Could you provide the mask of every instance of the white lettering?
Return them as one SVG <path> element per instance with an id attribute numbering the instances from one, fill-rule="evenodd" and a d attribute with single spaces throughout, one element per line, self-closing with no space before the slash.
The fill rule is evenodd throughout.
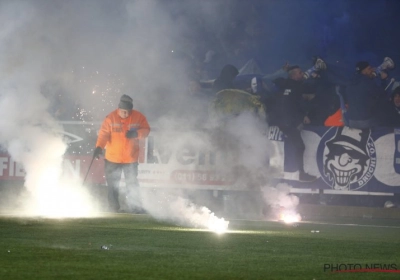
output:
<path id="1" fill-rule="evenodd" d="M 178 162 L 184 165 L 186 165 L 191 164 L 195 162 L 196 154 L 196 153 L 193 148 L 185 148 L 183 149 L 177 153 L 176 157 Z"/>
<path id="2" fill-rule="evenodd" d="M 275 141 L 282 141 L 282 133 L 278 127 L 276 126 L 273 126 L 269 127 L 269 139 Z"/>
<path id="3" fill-rule="evenodd" d="M 4 174 L 4 170 L 8 168 L 8 158 L 6 157 L 0 157 L 0 176 L 3 176 Z"/>

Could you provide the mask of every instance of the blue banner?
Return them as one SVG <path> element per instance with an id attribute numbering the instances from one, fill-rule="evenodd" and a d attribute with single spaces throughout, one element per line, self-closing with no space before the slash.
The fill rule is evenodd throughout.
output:
<path id="1" fill-rule="evenodd" d="M 292 147 L 284 142 L 284 162 L 283 169 L 284 173 L 283 180 L 295 188 L 319 189 L 336 191 L 334 193 L 353 191 L 381 193 L 400 193 L 400 129 L 386 128 L 379 128 L 368 130 L 351 129 L 347 127 L 320 127 L 308 126 L 301 132 L 306 148 L 303 159 L 305 171 L 319 178 L 311 183 L 299 182 L 295 174 Z M 270 141 L 283 141 L 272 136 L 279 135 L 275 127 L 271 127 Z"/>

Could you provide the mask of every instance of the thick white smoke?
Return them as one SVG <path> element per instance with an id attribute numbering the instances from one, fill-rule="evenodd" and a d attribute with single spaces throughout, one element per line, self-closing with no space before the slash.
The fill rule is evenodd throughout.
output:
<path id="1" fill-rule="evenodd" d="M 175 223 L 178 225 L 203 229 L 207 229 L 219 233 L 225 232 L 228 228 L 229 222 L 222 218 L 218 218 L 211 210 L 204 206 L 197 205 L 184 196 L 183 194 L 175 191 L 153 190 L 144 190 L 141 195 L 141 200 L 142 206 L 149 214 L 158 219 Z"/>
<path id="2" fill-rule="evenodd" d="M 88 119 L 99 122 L 115 107 L 121 94 L 128 94 L 133 98 L 135 107 L 147 116 L 151 126 L 160 129 L 159 138 L 169 150 L 178 151 L 188 143 L 198 149 L 207 149 L 218 155 L 219 164 L 214 169 L 235 179 L 234 189 L 257 190 L 268 182 L 270 173 L 267 161 L 275 153 L 267 141 L 265 125 L 245 115 L 220 128 L 204 125 L 205 133 L 192 128 L 196 118 L 192 115 L 182 115 L 183 109 L 193 105 L 187 95 L 187 58 L 176 59 L 172 54 L 184 53 L 183 57 L 192 57 L 191 48 L 199 42 L 191 37 L 190 21 L 197 20 L 204 23 L 205 32 L 212 30 L 219 35 L 228 23 L 230 13 L 220 13 L 226 9 L 223 1 L 179 1 L 173 4 L 166 1 L 39 1 L 0 1 L 0 72 L 2 76 L 0 83 L 0 145 L 8 151 L 14 160 L 22 164 L 26 172 L 25 187 L 29 194 L 23 197 L 31 200 L 20 203 L 29 208 L 29 214 L 44 214 L 50 210 L 57 215 L 85 215 L 92 212 L 95 208 L 89 195 L 81 186 L 82 178 L 67 182 L 63 177 L 62 166 L 63 155 L 68 147 L 61 137 L 54 132 L 63 129 L 50 113 L 58 110 L 57 106 L 72 106 L 66 108 L 67 112 L 78 109 L 88 115 Z M 180 224 L 203 227 L 215 218 L 208 208 L 197 206 L 184 194 L 169 196 L 169 204 L 162 203 L 164 211 L 157 211 L 161 206 L 151 203 L 157 199 L 145 199 L 144 205 L 147 211 L 161 220 L 167 217 Z M 55 97 L 61 97 L 61 104 L 53 104 Z M 186 137 L 176 137 L 183 131 Z M 72 120 L 81 120 L 80 114 Z M 217 42 L 222 37 L 216 36 Z"/>
<path id="3" fill-rule="evenodd" d="M 284 184 L 282 183 L 280 184 L 279 184 L 275 187 L 265 187 L 262 189 L 264 194 L 264 198 L 268 205 L 269 205 L 277 207 L 282 207 L 290 209 L 294 209 L 298 206 L 299 202 L 299 201 L 298 197 L 294 195 L 290 195 L 290 188 L 291 188 L 288 184 Z"/>
<path id="4" fill-rule="evenodd" d="M 298 214 L 296 209 L 299 204 L 299 199 L 296 195 L 290 194 L 291 187 L 287 184 L 280 183 L 275 187 L 266 186 L 262 188 L 263 196 L 264 200 L 268 206 L 270 206 L 271 210 L 269 214 L 271 218 L 282 220 L 286 222 L 296 222 L 301 220 L 301 216 Z"/>
<path id="5" fill-rule="evenodd" d="M 268 165 L 270 158 L 276 155 L 273 147 L 267 137 L 267 127 L 265 122 L 250 114 L 242 114 L 222 123 L 210 123 L 197 130 L 181 121 L 171 117 L 159 119 L 157 123 L 157 132 L 156 143 L 159 161 L 163 156 L 169 159 L 160 171 L 172 175 L 172 171 L 182 170 L 182 163 L 177 161 L 178 156 L 186 162 L 184 169 L 187 173 L 199 171 L 210 171 L 226 179 L 227 186 L 225 188 L 232 199 L 236 199 L 235 206 L 223 205 L 224 201 L 220 192 L 219 203 L 215 208 L 229 217 L 256 217 L 260 219 L 261 209 L 265 203 L 259 194 L 262 186 L 264 186 L 270 181 L 271 171 Z M 195 190 L 191 179 L 187 178 L 187 184 L 182 179 L 181 184 L 184 191 L 176 191 L 156 190 L 142 192 L 142 202 L 136 199 L 134 195 L 128 198 L 128 203 L 132 206 L 141 206 L 155 217 L 173 221 L 178 224 L 199 227 L 207 222 L 213 215 L 208 208 L 201 207 L 191 202 L 190 197 Z M 200 152 L 204 158 L 202 164 L 198 164 Z"/>
<path id="6" fill-rule="evenodd" d="M 88 115 L 90 120 L 100 121 L 114 108 L 122 92 L 131 95 L 135 101 L 135 108 L 140 110 L 150 119 L 174 111 L 176 101 L 185 91 L 184 61 L 176 61 L 171 58 L 171 51 L 176 48 L 182 50 L 181 31 L 188 28 L 184 22 L 179 22 L 168 10 L 174 8 L 157 1 L 52 1 L 1 1 L 0 6 L 1 20 L 0 37 L 0 55 L 2 79 L 0 83 L 1 94 L 0 99 L 0 145 L 14 158 L 8 171 L 14 168 L 14 160 L 22 165 L 26 173 L 25 186 L 26 192 L 17 203 L 10 203 L 11 206 L 24 205 L 22 209 L 30 215 L 77 216 L 89 215 L 95 209 L 91 198 L 81 186 L 81 180 L 66 180 L 63 175 L 62 163 L 67 144 L 55 132 L 63 129 L 49 112 L 59 112 L 61 108 L 70 105 L 66 110 L 76 110 L 76 104 L 80 104 L 78 109 Z M 74 120 L 80 120 L 79 114 Z M 61 103 L 53 103 L 59 99 Z"/>
<path id="7" fill-rule="evenodd" d="M 191 185 L 189 181 L 186 184 L 182 181 L 181 189 L 143 188 L 139 191 L 127 191 L 126 202 L 129 209 L 142 208 L 148 213 L 157 219 L 174 223 L 181 226 L 191 227 L 210 230 L 219 233 L 226 232 L 229 222 L 222 218 L 217 217 L 215 213 L 205 206 L 200 205 L 196 203 L 189 197 L 195 189 L 191 189 Z M 179 120 L 171 117 L 165 117 L 158 120 L 157 139 L 161 145 L 160 147 L 166 155 L 170 155 L 170 160 L 162 172 L 170 173 L 181 168 L 181 165 L 176 161 L 174 156 L 178 154 L 185 158 L 184 154 L 193 152 L 206 151 L 207 157 L 217 149 L 210 138 L 209 133 L 202 130 L 196 130 L 183 120 Z M 194 161 L 185 167 L 186 172 L 188 170 L 198 171 L 200 167 L 197 161 Z"/>
<path id="8" fill-rule="evenodd" d="M 40 28 L 44 26 L 42 20 L 37 20 L 41 13 L 35 7 L 28 2 L 11 1 L 0 3 L 1 32 L 0 57 L 2 78 L 0 82 L 1 95 L 0 100 L 0 145 L 12 158 L 9 163 L 8 172 L 11 175 L 16 167 L 15 162 L 21 163 L 26 173 L 24 185 L 26 189 L 26 194 L 10 205 L 19 206 L 18 210 L 24 215 L 63 216 L 88 216 L 93 214 L 94 207 L 88 194 L 85 189 L 80 188 L 80 180 L 63 179 L 62 161 L 67 145 L 56 131 L 62 131 L 62 127 L 56 121 L 47 111 L 49 103 L 40 92 L 41 84 L 52 76 L 53 57 L 49 56 L 49 48 L 46 41 L 41 38 L 47 31 Z"/>

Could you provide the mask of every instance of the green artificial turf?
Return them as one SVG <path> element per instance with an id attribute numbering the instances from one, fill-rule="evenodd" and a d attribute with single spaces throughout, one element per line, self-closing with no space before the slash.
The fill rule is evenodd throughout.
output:
<path id="1" fill-rule="evenodd" d="M 159 222 L 146 215 L 117 214 L 106 218 L 88 219 L 65 219 L 19 218 L 7 216 L 0 216 L 0 279 L 310 279 L 400 279 L 400 273 L 363 272 L 357 273 L 332 273 L 323 269 L 325 264 L 393 264 L 400 270 L 400 225 L 398 221 L 369 220 L 361 226 L 337 225 L 348 221 L 333 221 L 337 224 L 301 223 L 296 227 L 276 222 L 248 221 L 231 221 L 230 226 L 231 232 L 220 235 L 208 231 L 185 228 Z M 363 223 L 363 220 L 354 219 L 350 223 Z M 109 250 L 100 249 L 102 245 L 109 246 Z"/>

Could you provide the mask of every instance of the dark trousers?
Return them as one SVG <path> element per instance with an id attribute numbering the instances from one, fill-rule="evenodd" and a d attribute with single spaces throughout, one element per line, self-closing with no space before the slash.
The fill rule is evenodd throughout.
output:
<path id="1" fill-rule="evenodd" d="M 133 192 L 138 190 L 139 184 L 137 179 L 138 173 L 138 163 L 115 163 L 105 160 L 105 175 L 107 183 L 108 189 L 108 201 L 110 210 L 115 212 L 120 209 L 119 196 L 121 191 L 120 188 L 120 184 L 122 173 L 123 171 L 128 192 Z"/>
<path id="2" fill-rule="evenodd" d="M 289 145 L 293 147 L 293 151 L 294 153 L 293 157 L 294 165 L 297 167 L 295 168 L 301 172 L 299 173 L 304 173 L 303 154 L 304 156 L 305 146 L 303 140 L 301 136 L 301 132 L 298 128 L 289 126 L 285 126 L 283 125 L 278 128 L 282 131 L 285 136 L 285 145 Z"/>
<path id="3" fill-rule="evenodd" d="M 374 127 L 376 123 L 376 120 L 372 118 L 371 119 L 363 120 L 351 120 L 350 118 L 348 126 L 351 128 L 359 129 L 363 130 L 364 129 L 369 129 Z"/>

